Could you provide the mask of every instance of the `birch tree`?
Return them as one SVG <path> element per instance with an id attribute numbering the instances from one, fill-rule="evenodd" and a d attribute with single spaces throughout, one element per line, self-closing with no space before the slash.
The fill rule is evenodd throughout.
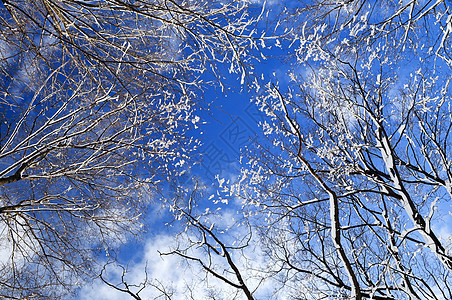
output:
<path id="1" fill-rule="evenodd" d="M 246 73 L 245 55 L 254 44 L 249 28 L 256 20 L 247 16 L 247 3 L 243 1 L 139 1 L 7 1 L 0 6 L 0 165 L 0 227 L 1 249 L 0 294 L 2 298 L 21 299 L 58 299 L 73 291 L 84 279 L 100 274 L 96 259 L 106 255 L 114 259 L 114 248 L 131 235 L 140 232 L 142 215 L 158 190 L 159 183 L 183 173 L 198 142 L 185 133 L 196 128 L 199 118 L 195 112 L 202 106 L 201 94 L 205 84 L 200 78 L 202 73 L 212 73 L 208 80 L 221 82 L 218 65 L 228 64 L 228 70 L 244 80 Z"/>

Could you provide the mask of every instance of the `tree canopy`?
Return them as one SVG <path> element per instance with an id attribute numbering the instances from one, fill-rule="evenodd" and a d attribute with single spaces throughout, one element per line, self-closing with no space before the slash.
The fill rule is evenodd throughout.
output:
<path id="1" fill-rule="evenodd" d="M 162 298 L 221 299 L 452 299 L 452 263 L 450 222 L 452 189 L 451 56 L 451 4 L 447 0 L 255 1 L 189 1 L 156 0 L 134 1 L 84 1 L 69 0 L 7 1 L 0 8 L 0 235 L 1 247 L 0 296 L 13 299 L 71 298 L 88 279 L 99 278 L 104 286 L 132 299 Z M 225 93 L 233 86 L 261 113 L 257 130 L 243 149 L 241 159 L 224 166 L 225 171 L 213 178 L 196 172 L 207 140 L 200 135 L 209 114 L 215 119 L 217 100 L 206 99 L 212 94 Z M 111 267 L 121 262 L 114 251 L 135 236 L 139 241 L 147 230 L 155 234 L 146 213 L 156 207 L 164 207 L 171 222 L 161 225 L 172 229 L 165 249 L 158 249 L 162 259 L 180 258 L 190 269 L 181 292 L 172 286 L 170 277 L 151 278 L 152 264 L 144 268 L 142 281 L 128 278 L 126 266 Z M 190 179 L 183 182 L 176 179 L 189 174 Z"/>

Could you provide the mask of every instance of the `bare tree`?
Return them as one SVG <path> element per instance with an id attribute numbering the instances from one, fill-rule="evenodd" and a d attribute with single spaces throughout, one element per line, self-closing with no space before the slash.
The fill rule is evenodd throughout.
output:
<path id="1" fill-rule="evenodd" d="M 450 20 L 448 3 L 443 1 L 377 1 L 315 1 L 309 4 L 302 3 L 294 15 L 301 28 L 291 43 L 297 47 L 295 55 L 299 64 L 290 75 L 291 81 L 286 92 L 276 83 L 267 84 L 267 93 L 258 99 L 258 105 L 270 118 L 263 126 L 268 142 L 262 141 L 258 149 L 250 155 L 249 167 L 243 171 L 241 182 L 241 196 L 249 206 L 255 206 L 256 214 L 269 216 L 262 224 L 262 218 L 255 221 L 269 259 L 273 261 L 281 282 L 281 289 L 294 298 L 401 299 L 448 299 L 452 297 L 450 271 L 452 264 L 450 241 L 439 235 L 451 206 L 451 155 L 450 62 L 448 57 Z"/>
<path id="2" fill-rule="evenodd" d="M 203 72 L 211 72 L 210 80 L 222 78 L 217 72 L 218 63 L 228 64 L 230 71 L 244 78 L 246 71 L 245 53 L 255 44 L 247 30 L 256 20 L 247 16 L 245 1 L 138 1 L 39 1 L 3 1 L 0 10 L 0 164 L 0 228 L 1 248 L 0 295 L 4 298 L 18 299 L 63 297 L 85 278 L 100 274 L 96 260 L 99 255 L 113 255 L 113 249 L 130 235 L 140 232 L 140 219 L 157 191 L 159 183 L 182 173 L 188 164 L 191 150 L 196 149 L 198 142 L 185 133 L 195 127 L 199 119 L 196 114 L 204 81 L 199 78 Z"/>

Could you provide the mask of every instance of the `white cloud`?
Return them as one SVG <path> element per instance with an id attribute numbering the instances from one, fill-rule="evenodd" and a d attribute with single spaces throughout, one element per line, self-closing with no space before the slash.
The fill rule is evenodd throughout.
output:
<path id="1" fill-rule="evenodd" d="M 244 296 L 243 292 L 236 289 L 215 278 L 211 275 L 207 276 L 199 263 L 193 261 L 188 264 L 176 255 L 170 255 L 160 256 L 159 251 L 164 252 L 175 246 L 176 242 L 175 236 L 167 234 L 162 234 L 149 237 L 140 256 L 135 261 L 128 264 L 124 280 L 129 284 L 139 285 L 145 281 L 146 275 L 150 283 L 165 287 L 166 291 L 171 292 L 174 299 L 189 299 L 191 294 L 196 299 L 206 299 L 210 295 L 215 294 L 221 299 L 242 299 Z M 242 251 L 231 251 L 234 261 L 241 271 L 248 287 L 252 290 L 257 289 L 254 297 L 259 298 L 271 299 L 275 286 L 274 280 L 258 270 L 266 267 L 267 262 L 257 243 L 253 242 Z M 78 299 L 83 300 L 93 299 L 102 300 L 116 300 L 129 299 L 127 295 L 117 291 L 103 283 L 100 279 L 96 279 L 92 284 L 84 286 L 79 292 Z M 236 282 L 237 281 L 224 257 L 217 255 L 212 255 L 212 264 L 217 272 Z M 247 232 L 247 228 L 235 225 L 222 238 L 230 245 L 235 241 L 239 241 Z M 122 269 L 117 266 L 111 265 L 106 268 L 105 276 L 109 282 L 124 288 L 124 285 L 119 285 L 121 281 Z M 139 295 L 143 299 L 157 299 L 162 293 L 156 288 L 148 284 Z M 200 247 L 193 247 L 189 253 L 194 257 L 199 257 L 206 261 L 208 260 Z M 221 220 L 233 220 L 233 212 L 226 211 L 214 220 L 220 224 Z M 185 235 L 184 239 L 197 239 L 193 236 Z M 136 292 L 140 287 L 131 287 L 131 290 Z M 283 295 L 278 295 L 277 299 L 285 299 Z M 179 238 L 178 242 L 183 241 Z"/>
<path id="2" fill-rule="evenodd" d="M 163 251 L 174 243 L 174 238 L 169 235 L 158 235 L 148 239 L 144 248 L 143 255 L 134 263 L 129 264 L 124 279 L 128 284 L 137 285 L 144 282 L 147 274 L 150 282 L 156 283 L 156 280 L 168 285 L 168 289 L 176 291 L 176 296 L 179 291 L 184 291 L 187 284 L 197 276 L 197 271 L 189 270 L 182 265 L 180 259 L 176 256 L 160 256 L 158 251 Z M 125 299 L 126 294 L 119 292 L 103 283 L 100 279 L 96 279 L 93 283 L 82 288 L 79 294 L 79 299 L 116 300 Z M 113 284 L 118 284 L 119 287 L 124 288 L 124 285 L 119 285 L 121 282 L 122 268 L 111 265 L 106 268 L 105 276 L 108 281 Z M 160 294 L 158 290 L 149 286 L 142 291 L 139 295 L 144 299 L 153 299 Z M 136 292 L 139 288 L 135 287 L 131 287 L 132 291 Z"/>

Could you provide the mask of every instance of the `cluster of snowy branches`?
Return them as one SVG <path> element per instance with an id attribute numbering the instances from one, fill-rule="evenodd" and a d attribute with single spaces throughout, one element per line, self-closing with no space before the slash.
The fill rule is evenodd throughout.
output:
<path id="1" fill-rule="evenodd" d="M 2 1 L 0 9 L 0 106 L 0 234 L 2 253 L 1 260 L 0 297 L 16 299 L 56 299 L 72 292 L 84 279 L 98 276 L 102 267 L 98 258 L 106 255 L 114 259 L 114 249 L 131 235 L 141 232 L 144 214 L 159 190 L 160 184 L 183 173 L 199 143 L 187 133 L 200 122 L 196 112 L 204 105 L 200 97 L 208 82 L 201 75 L 209 72 L 215 75 L 218 65 L 228 64 L 230 71 L 245 75 L 245 55 L 254 42 L 248 36 L 256 19 L 248 16 L 247 3 L 242 1 L 87 1 L 55 1 L 51 0 L 21 1 Z M 218 76 L 210 76 L 210 81 L 222 79 Z"/>
<path id="2" fill-rule="evenodd" d="M 452 267 L 452 259 L 449 218 L 451 206 L 452 158 L 450 68 L 450 7 L 446 1 L 299 1 L 296 9 L 283 16 L 280 24 L 292 29 L 286 43 L 291 65 L 287 68 L 289 83 L 274 81 L 254 83 L 259 94 L 253 100 L 267 118 L 261 125 L 263 133 L 256 138 L 256 148 L 247 151 L 239 178 L 230 182 L 220 180 L 224 192 L 241 204 L 234 226 L 243 225 L 242 239 L 228 235 L 228 229 L 217 223 L 212 212 L 202 213 L 196 218 L 185 209 L 182 214 L 198 240 L 188 239 L 192 247 L 204 247 L 204 256 L 191 256 L 190 260 L 199 260 L 207 274 L 242 292 L 237 298 L 258 299 L 259 291 L 273 285 L 273 298 L 297 299 L 452 299 L 450 271 Z M 254 258 L 257 248 L 267 263 L 239 270 L 236 266 Z M 216 257 L 224 258 L 222 264 L 213 263 Z"/>
<path id="3" fill-rule="evenodd" d="M 101 255 L 115 261 L 114 248 L 143 230 L 144 214 L 155 201 L 162 198 L 172 214 L 176 240 L 161 257 L 178 257 L 203 275 L 195 281 L 187 279 L 186 298 L 283 299 L 451 299 L 452 243 L 447 222 L 451 209 L 452 186 L 450 68 L 451 8 L 447 0 L 253 1 L 196 1 L 150 0 L 144 1 L 6 0 L 0 8 L 0 235 L 1 247 L 0 296 L 15 299 L 68 297 L 83 280 L 99 276 L 106 286 L 134 299 L 179 297 L 168 282 L 146 276 L 142 282 L 127 283 L 126 268 L 118 268 L 117 278 L 109 276 Z M 241 173 L 228 178 L 217 178 L 220 184 L 216 191 L 204 184 L 213 177 L 194 180 L 192 185 L 175 186 L 168 194 L 164 185 L 189 169 L 201 143 L 192 134 L 200 125 L 199 109 L 208 109 L 201 97 L 210 84 L 224 87 L 224 71 L 235 75 L 241 85 L 248 84 L 253 103 L 265 114 L 261 129 L 241 160 Z M 256 66 L 263 60 L 282 53 L 281 71 L 288 75 L 278 81 L 269 74 L 256 74 Z"/>

